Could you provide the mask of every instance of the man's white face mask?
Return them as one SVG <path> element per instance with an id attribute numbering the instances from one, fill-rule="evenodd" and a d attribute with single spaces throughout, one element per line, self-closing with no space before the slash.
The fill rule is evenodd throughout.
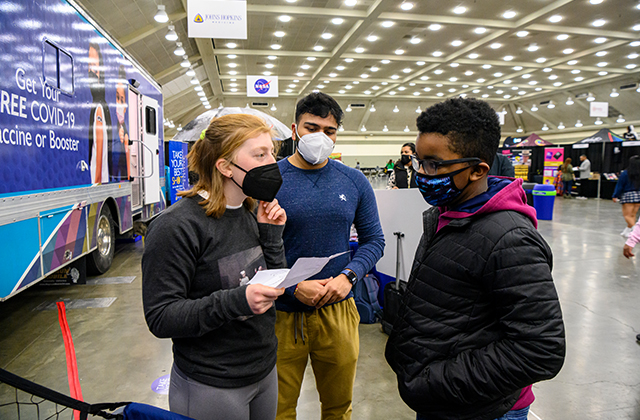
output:
<path id="1" fill-rule="evenodd" d="M 335 145 L 331 138 L 329 138 L 323 131 L 305 134 L 304 136 L 300 136 L 297 129 L 297 124 L 296 126 L 296 134 L 298 138 L 298 151 L 305 161 L 312 165 L 316 165 L 325 161 L 333 151 Z"/>

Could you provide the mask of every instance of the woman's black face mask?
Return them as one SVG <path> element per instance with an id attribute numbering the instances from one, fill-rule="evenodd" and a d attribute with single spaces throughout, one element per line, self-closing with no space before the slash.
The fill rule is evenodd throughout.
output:
<path id="1" fill-rule="evenodd" d="M 231 177 L 232 181 L 240 188 L 246 196 L 262 201 L 269 202 L 273 201 L 283 182 L 277 163 L 259 166 L 247 171 L 236 164 L 232 162 L 234 166 L 246 173 L 242 187 Z"/>

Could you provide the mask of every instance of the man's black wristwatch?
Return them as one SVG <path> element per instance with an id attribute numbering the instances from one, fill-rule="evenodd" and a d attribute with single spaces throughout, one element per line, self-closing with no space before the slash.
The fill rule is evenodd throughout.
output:
<path id="1" fill-rule="evenodd" d="M 352 286 L 355 285 L 358 279 L 356 273 L 349 269 L 345 269 L 340 273 L 343 274 L 344 274 L 352 285 Z"/>

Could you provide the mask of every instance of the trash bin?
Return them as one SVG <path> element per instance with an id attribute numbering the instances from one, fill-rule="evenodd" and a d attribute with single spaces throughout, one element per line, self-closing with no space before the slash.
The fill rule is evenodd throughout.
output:
<path id="1" fill-rule="evenodd" d="M 533 197 L 532 192 L 536 184 L 531 182 L 523 182 L 522 187 L 525 192 L 527 201 L 527 204 L 533 207 Z"/>
<path id="2" fill-rule="evenodd" d="M 538 220 L 552 220 L 553 210 L 556 194 L 555 186 L 551 185 L 537 184 L 533 189 L 533 195 L 534 207 L 537 213 Z"/>

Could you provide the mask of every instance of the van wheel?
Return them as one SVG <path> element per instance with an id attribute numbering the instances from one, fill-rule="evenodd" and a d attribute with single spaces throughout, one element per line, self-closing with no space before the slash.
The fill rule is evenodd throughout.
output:
<path id="1" fill-rule="evenodd" d="M 97 247 L 92 253 L 87 256 L 87 270 L 89 274 L 96 275 L 105 273 L 110 267 L 113 261 L 115 250 L 115 226 L 108 206 L 104 203 L 98 221 L 96 236 L 96 241 Z"/>

